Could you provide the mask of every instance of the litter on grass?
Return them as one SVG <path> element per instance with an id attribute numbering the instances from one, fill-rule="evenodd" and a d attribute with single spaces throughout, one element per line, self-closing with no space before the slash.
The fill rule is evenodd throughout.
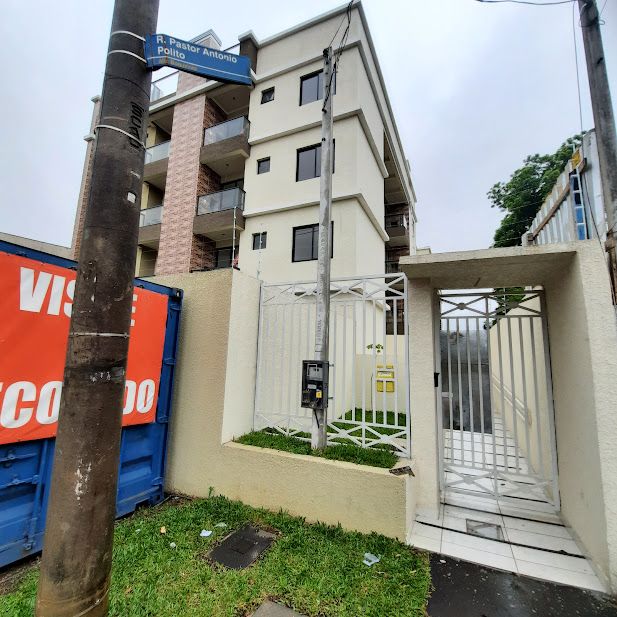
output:
<path id="1" fill-rule="evenodd" d="M 163 525 L 160 529 L 160 533 L 162 534 L 166 534 L 166 527 L 164 526 Z"/>
<path id="2" fill-rule="evenodd" d="M 200 534 L 201 537 L 207 537 L 211 536 L 213 532 L 210 530 L 202 529 L 201 533 Z"/>
<path id="3" fill-rule="evenodd" d="M 219 528 L 223 528 L 227 527 L 227 524 L 224 522 L 220 522 L 216 524 L 215 527 Z"/>
<path id="4" fill-rule="evenodd" d="M 364 554 L 364 558 L 363 563 L 369 567 L 379 562 L 381 558 L 371 553 L 366 553 Z"/>
<path id="5" fill-rule="evenodd" d="M 170 545 L 171 548 L 175 549 L 177 545 L 176 544 L 175 542 L 171 542 Z"/>

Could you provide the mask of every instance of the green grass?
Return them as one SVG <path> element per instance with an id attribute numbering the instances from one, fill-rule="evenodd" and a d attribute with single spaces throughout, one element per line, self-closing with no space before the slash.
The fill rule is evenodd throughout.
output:
<path id="1" fill-rule="evenodd" d="M 296 454 L 310 455 L 333 460 L 345 461 L 363 465 L 385 468 L 392 468 L 399 459 L 392 451 L 380 448 L 362 448 L 356 445 L 348 443 L 339 443 L 329 446 L 323 450 L 312 450 L 310 444 L 295 437 L 290 437 L 266 429 L 246 434 L 236 439 L 238 443 L 260 447 L 276 449 Z M 339 437 L 339 441 L 344 441 Z"/>
<path id="2" fill-rule="evenodd" d="M 169 617 L 188 616 L 237 617 L 249 615 L 266 599 L 274 599 L 309 617 L 420 617 L 425 615 L 425 607 L 430 588 L 430 576 L 427 554 L 416 552 L 397 541 L 376 534 L 366 535 L 320 524 L 306 524 L 303 519 L 256 509 L 219 497 L 203 500 L 168 502 L 157 507 L 144 509 L 117 524 L 114 547 L 110 617 Z M 203 556 L 231 530 L 238 528 L 247 522 L 252 522 L 277 529 L 281 534 L 271 548 L 251 567 L 241 572 L 210 564 Z M 0 597 L 0 615 L 8 617 L 30 617 L 33 613 L 38 571 L 34 568 L 11 593 Z M 381 556 L 381 561 L 371 568 L 361 563 L 365 551 Z M 203 528 L 216 530 L 210 538 L 202 538 L 198 535 Z M 225 530 L 214 526 L 223 521 L 229 526 Z M 161 525 L 167 527 L 166 535 L 160 533 Z M 170 548 L 170 542 L 176 542 L 177 548 Z"/>

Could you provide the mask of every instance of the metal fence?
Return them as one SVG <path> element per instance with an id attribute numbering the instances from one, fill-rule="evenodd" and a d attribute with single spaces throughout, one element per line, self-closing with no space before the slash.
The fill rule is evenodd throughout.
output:
<path id="1" fill-rule="evenodd" d="M 441 370 L 442 412 L 440 417 L 442 449 L 442 489 L 446 491 L 488 496 L 499 499 L 522 499 L 549 503 L 558 509 L 559 503 L 549 351 L 542 291 L 503 290 L 498 292 L 441 294 L 441 328 L 439 342 Z"/>
<path id="2" fill-rule="evenodd" d="M 407 280 L 404 274 L 335 279 L 331 281 L 330 348 L 330 385 L 328 413 L 328 440 L 330 444 L 350 443 L 364 447 L 389 449 L 402 456 L 410 456 L 409 362 L 408 320 L 404 317 L 402 330 L 397 319 L 390 320 L 390 334 L 386 326 L 389 312 L 407 315 Z M 302 360 L 314 358 L 316 291 L 316 282 L 293 282 L 285 284 L 262 284 L 260 304 L 258 358 L 254 421 L 255 430 L 269 429 L 306 440 L 310 439 L 312 411 L 300 407 Z"/>

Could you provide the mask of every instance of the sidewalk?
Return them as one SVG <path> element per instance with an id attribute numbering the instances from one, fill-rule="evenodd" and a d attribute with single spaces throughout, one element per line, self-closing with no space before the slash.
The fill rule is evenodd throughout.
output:
<path id="1" fill-rule="evenodd" d="M 617 617 L 616 600 L 605 594 L 534 579 L 469 563 L 434 553 L 430 557 L 431 572 L 434 589 L 428 605 L 428 616 L 433 617 L 515 617 Z"/>

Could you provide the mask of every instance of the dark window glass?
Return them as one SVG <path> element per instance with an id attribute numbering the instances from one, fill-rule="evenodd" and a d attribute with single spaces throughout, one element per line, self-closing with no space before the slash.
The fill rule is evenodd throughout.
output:
<path id="1" fill-rule="evenodd" d="M 270 159 L 269 157 L 257 161 L 257 173 L 259 174 L 266 173 L 270 171 Z"/>
<path id="2" fill-rule="evenodd" d="M 253 234 L 253 250 L 265 249 L 267 244 L 267 232 L 261 232 Z"/>
<path id="3" fill-rule="evenodd" d="M 293 228 L 293 238 L 292 261 L 295 262 L 313 260 L 318 259 L 318 250 L 319 228 L 318 224 L 298 227 Z M 333 255 L 333 222 L 331 228 L 331 258 Z"/>
<path id="4" fill-rule="evenodd" d="M 297 168 L 296 181 L 300 181 L 313 178 L 320 176 L 321 158 L 321 145 L 314 145 L 297 151 Z"/>
<path id="5" fill-rule="evenodd" d="M 215 268 L 228 268 L 232 266 L 232 250 L 231 246 L 226 248 L 221 248 L 216 250 L 216 257 Z"/>
<path id="6" fill-rule="evenodd" d="M 313 178 L 320 176 L 321 160 L 321 145 L 318 144 L 297 150 L 297 162 L 296 181 L 300 181 Z M 332 171 L 334 174 L 335 168 L 335 140 L 333 140 L 332 159 Z"/>
<path id="7" fill-rule="evenodd" d="M 300 105 L 306 104 L 323 99 L 323 71 L 317 72 L 301 77 L 300 96 Z M 333 75 L 332 82 L 332 90 L 335 95 L 336 92 L 336 74 Z"/>
<path id="8" fill-rule="evenodd" d="M 275 87 L 271 87 L 271 88 L 266 89 L 261 92 L 261 104 L 263 104 L 274 100 Z"/>
<path id="9" fill-rule="evenodd" d="M 238 188 L 243 189 L 243 180 L 242 178 L 240 179 L 223 183 L 220 184 L 220 189 L 221 191 L 230 189 L 234 188 Z"/>

